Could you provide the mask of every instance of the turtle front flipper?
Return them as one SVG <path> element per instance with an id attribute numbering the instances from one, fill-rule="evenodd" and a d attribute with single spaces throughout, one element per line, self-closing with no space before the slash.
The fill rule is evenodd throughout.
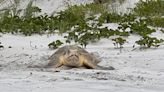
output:
<path id="1" fill-rule="evenodd" d="M 47 68 L 57 68 L 62 66 L 64 64 L 62 62 L 64 61 L 61 61 L 61 57 L 57 55 L 55 56 L 51 59 L 50 59 L 49 63 L 44 67 Z"/>
<path id="2" fill-rule="evenodd" d="M 92 69 L 105 70 L 115 70 L 115 68 L 111 66 L 107 67 L 100 66 L 89 62 L 84 62 L 84 64 L 87 68 Z"/>
<path id="3" fill-rule="evenodd" d="M 114 70 L 115 68 L 111 66 L 107 67 L 105 67 L 97 65 L 97 63 L 95 63 L 94 59 L 90 58 L 86 58 L 86 56 L 83 61 L 84 66 L 85 66 L 90 69 L 94 69 L 103 70 Z"/>
<path id="4" fill-rule="evenodd" d="M 90 61 L 92 60 L 85 57 L 81 57 L 83 58 L 83 64 L 86 68 L 91 69 L 100 69 L 102 68 L 97 65 L 92 61 Z"/>
<path id="5" fill-rule="evenodd" d="M 58 68 L 62 66 L 62 63 L 58 62 L 56 62 L 52 64 L 51 63 L 47 63 L 49 64 L 44 67 L 45 68 Z"/>

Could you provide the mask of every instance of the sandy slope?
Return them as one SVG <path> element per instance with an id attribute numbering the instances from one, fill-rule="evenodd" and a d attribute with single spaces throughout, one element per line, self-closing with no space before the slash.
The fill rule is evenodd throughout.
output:
<path id="1" fill-rule="evenodd" d="M 61 92 L 70 92 L 79 90 L 79 92 L 110 92 L 108 91 L 117 92 L 130 92 L 128 91 L 137 92 L 163 92 L 164 88 L 164 66 L 163 68 L 164 60 L 164 53 L 163 46 L 157 49 L 137 50 L 139 49 L 133 50 L 131 43 L 128 43 L 122 51 L 122 54 L 118 49 L 114 49 L 113 44 L 109 40 L 103 39 L 99 42 L 95 44 L 91 44 L 85 49 L 91 52 L 98 53 L 102 60 L 100 65 L 107 66 L 112 65 L 117 69 L 112 71 L 98 70 L 77 69 L 65 70 L 46 69 L 36 68 L 28 68 L 28 66 L 35 65 L 44 65 L 48 63 L 47 59 L 54 51 L 48 49 L 47 44 L 52 41 L 56 39 L 63 38 L 55 35 L 49 37 L 46 35 L 40 36 L 36 35 L 28 37 L 17 35 L 18 36 L 7 34 L 3 34 L 0 41 L 4 44 L 5 48 L 0 50 L 0 81 L 0 88 L 1 92 Z M 134 35 L 131 39 L 135 39 Z M 8 46 L 12 46 L 12 48 L 8 48 Z"/>

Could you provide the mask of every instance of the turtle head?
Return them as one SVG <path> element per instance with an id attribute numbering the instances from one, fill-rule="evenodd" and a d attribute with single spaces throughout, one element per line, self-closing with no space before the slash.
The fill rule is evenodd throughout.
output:
<path id="1" fill-rule="evenodd" d="M 64 54 L 64 56 L 66 60 L 67 65 L 74 67 L 76 67 L 80 65 L 81 64 L 79 59 L 79 55 L 80 55 L 78 51 L 78 49 L 74 48 L 69 48 Z"/>
<path id="2" fill-rule="evenodd" d="M 69 59 L 69 57 L 79 58 L 78 55 L 79 57 L 78 52 L 76 49 L 70 49 L 70 51 L 69 49 L 67 53 L 66 53 Z"/>

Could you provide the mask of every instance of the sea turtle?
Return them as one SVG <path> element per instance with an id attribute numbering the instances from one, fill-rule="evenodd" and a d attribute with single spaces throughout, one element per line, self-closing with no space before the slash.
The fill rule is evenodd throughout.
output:
<path id="1" fill-rule="evenodd" d="M 58 49 L 55 53 L 50 56 L 48 65 L 45 67 L 51 67 L 58 68 L 64 66 L 74 68 L 83 68 L 81 67 L 85 68 L 84 67 L 88 69 L 95 69 L 110 70 L 114 70 L 114 68 L 112 66 L 108 67 L 99 66 L 98 63 L 100 62 L 100 58 L 99 60 L 95 55 L 88 52 L 82 48 L 76 45 L 67 45 L 65 46 L 64 46 Z"/>

